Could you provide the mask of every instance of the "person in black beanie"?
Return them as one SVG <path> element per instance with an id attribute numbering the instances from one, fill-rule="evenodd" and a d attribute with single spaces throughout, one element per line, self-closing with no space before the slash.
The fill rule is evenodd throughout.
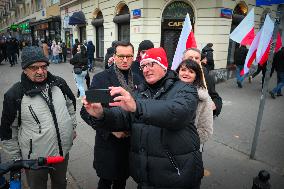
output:
<path id="1" fill-rule="evenodd" d="M 140 68 L 140 61 L 143 55 L 145 54 L 146 50 L 151 49 L 149 48 L 154 48 L 154 45 L 152 41 L 148 40 L 143 40 L 139 45 L 137 54 L 136 59 L 133 63 L 131 68 L 133 72 L 138 74 L 141 78 L 144 78 L 142 70 Z"/>
<path id="2" fill-rule="evenodd" d="M 23 71 L 21 75 L 21 81 L 14 84 L 4 95 L 3 106 L 0 129 L 0 138 L 2 142 L 3 150 L 11 159 L 38 159 L 39 157 L 56 156 L 62 156 L 66 159 L 61 163 L 51 165 L 55 169 L 25 170 L 30 189 L 47 189 L 48 173 L 50 176 L 52 189 L 66 189 L 67 184 L 66 180 L 66 176 L 69 154 L 76 134 L 75 129 L 77 125 L 76 120 L 76 100 L 71 90 L 65 80 L 48 72 L 49 60 L 44 54 L 41 47 L 31 46 L 24 48 L 22 52 L 22 62 L 21 64 Z"/>

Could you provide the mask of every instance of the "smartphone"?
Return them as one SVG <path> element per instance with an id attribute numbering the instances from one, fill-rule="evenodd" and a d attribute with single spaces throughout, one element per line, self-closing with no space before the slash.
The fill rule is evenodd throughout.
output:
<path id="1" fill-rule="evenodd" d="M 86 99 L 88 102 L 95 103 L 107 103 L 114 102 L 113 98 L 115 98 L 110 95 L 110 90 L 108 89 L 92 89 L 85 91 Z"/>

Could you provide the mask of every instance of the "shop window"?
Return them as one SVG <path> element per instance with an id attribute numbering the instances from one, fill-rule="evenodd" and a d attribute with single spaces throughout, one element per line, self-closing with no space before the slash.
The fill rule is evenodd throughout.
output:
<path id="1" fill-rule="evenodd" d="M 92 24 L 95 28 L 96 32 L 96 57 L 99 58 L 103 58 L 104 56 L 104 28 L 103 23 L 104 21 L 103 16 L 101 11 L 99 11 L 96 15 L 92 22 Z"/>
<path id="2" fill-rule="evenodd" d="M 129 9 L 127 5 L 124 4 L 119 6 L 117 14 L 114 18 L 113 21 L 117 24 L 118 28 L 118 40 L 121 41 L 125 41 L 129 42 L 130 40 L 130 16 Z"/>

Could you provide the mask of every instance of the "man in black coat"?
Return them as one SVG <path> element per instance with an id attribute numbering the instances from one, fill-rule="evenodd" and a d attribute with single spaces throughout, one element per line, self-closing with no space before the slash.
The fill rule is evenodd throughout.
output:
<path id="1" fill-rule="evenodd" d="M 199 189 L 203 172 L 202 154 L 199 150 L 200 141 L 194 122 L 197 105 L 198 97 L 196 88 L 179 80 L 176 74 L 172 70 L 167 70 L 168 66 L 167 56 L 163 48 L 152 48 L 146 51 L 140 63 L 140 66 L 146 81 L 134 95 L 121 87 L 112 87 L 110 92 L 112 96 L 116 96 L 113 103 L 108 104 L 113 108 L 103 108 L 100 103 L 88 103 L 85 98 L 83 101 L 84 106 L 90 115 L 90 121 L 95 127 L 113 130 L 120 130 L 131 129 L 131 145 L 129 158 L 130 170 L 130 174 L 137 184 L 139 189 Z M 107 159 L 112 157 L 105 155 Z"/>
<path id="2" fill-rule="evenodd" d="M 245 61 L 248 51 L 249 50 L 245 47 L 247 46 L 242 45 L 238 48 L 236 48 L 234 56 L 234 63 L 236 66 L 236 76 L 237 84 L 239 88 L 242 88 L 242 83 L 245 77 L 246 77 L 245 75 L 241 76 L 241 72 L 244 67 Z"/>
<path id="3" fill-rule="evenodd" d="M 215 88 L 215 83 L 214 79 L 210 74 L 209 76 L 209 71 L 203 66 L 202 66 L 205 79 L 207 87 L 208 92 L 211 98 L 214 103 L 212 108 L 213 110 L 213 114 L 214 116 L 218 116 L 220 114 L 222 107 L 222 99 L 216 91 Z M 193 48 L 189 48 L 184 52 L 183 59 L 190 59 L 195 61 L 200 64 L 201 64 L 201 53 L 199 49 Z"/>
<path id="4" fill-rule="evenodd" d="M 94 152 L 94 167 L 100 180 L 99 179 L 98 189 L 109 189 L 113 188 L 118 189 L 124 189 L 126 184 L 126 180 L 129 176 L 128 155 L 129 157 L 129 134 L 127 130 L 120 132 L 110 132 L 97 127 L 97 125 L 92 122 L 90 116 L 82 106 L 81 115 L 84 120 L 96 130 L 96 138 Z M 112 86 L 121 86 L 131 93 L 133 93 L 138 84 L 142 81 L 142 78 L 132 72 L 131 67 L 133 60 L 134 47 L 131 43 L 121 42 L 117 42 L 116 48 L 113 56 L 114 60 L 114 65 L 100 73 L 96 74 L 93 78 L 91 86 L 92 89 L 106 89 Z M 104 104 L 103 107 L 109 107 L 108 104 Z"/>
<path id="5" fill-rule="evenodd" d="M 281 90 L 284 86 L 284 47 L 282 47 L 281 50 L 276 53 L 274 57 L 272 70 L 271 72 L 271 76 L 274 70 L 276 70 L 277 74 L 277 86 L 273 89 L 270 92 L 271 97 L 274 99 L 275 99 L 275 94 L 277 94 L 277 96 L 283 96 L 283 93 L 282 95 Z"/>

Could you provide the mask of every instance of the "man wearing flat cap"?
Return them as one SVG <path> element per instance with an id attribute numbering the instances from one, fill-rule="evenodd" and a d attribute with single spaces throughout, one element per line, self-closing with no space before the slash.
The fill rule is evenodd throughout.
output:
<path id="1" fill-rule="evenodd" d="M 61 156 L 65 157 L 64 162 L 54 165 L 55 170 L 51 169 L 31 170 L 26 170 L 27 179 L 31 189 L 47 189 L 48 174 L 50 174 L 52 189 L 66 189 L 66 175 L 68 160 L 68 154 L 72 146 L 75 135 L 75 128 L 77 124 L 75 118 L 76 100 L 71 90 L 65 80 L 48 72 L 49 61 L 44 55 L 40 47 L 31 46 L 23 48 L 22 55 L 22 61 L 21 65 L 23 70 L 20 81 L 13 85 L 4 95 L 3 108 L 0 129 L 0 136 L 3 146 L 4 151 L 13 159 L 37 159 L 38 157 L 57 156 Z"/>

